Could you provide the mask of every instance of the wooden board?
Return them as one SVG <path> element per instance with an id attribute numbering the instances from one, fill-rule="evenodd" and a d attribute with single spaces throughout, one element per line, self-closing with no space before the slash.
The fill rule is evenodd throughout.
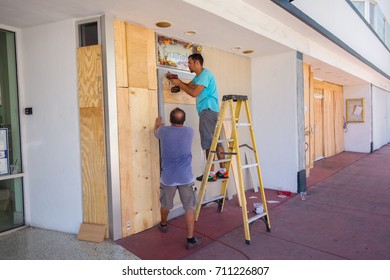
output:
<path id="1" fill-rule="evenodd" d="M 108 225 L 106 173 L 104 126 L 102 70 L 101 49 L 99 44 L 94 46 L 83 47 L 78 49 L 78 78 L 79 92 L 80 120 L 80 133 L 81 153 L 82 175 L 83 218 L 83 222 L 87 223 L 104 225 Z M 108 228 L 106 234 L 108 238 Z"/>
<path id="2" fill-rule="evenodd" d="M 128 83 L 129 87 L 152 89 L 157 89 L 156 55 L 155 52 L 155 34 L 153 31 L 138 25 L 126 23 L 127 66 L 128 68 Z"/>
<path id="3" fill-rule="evenodd" d="M 119 147 L 120 161 L 121 191 L 122 217 L 122 234 L 125 236 L 142 231 L 155 225 L 159 220 L 159 160 L 158 142 L 154 135 L 154 122 L 157 115 L 157 92 L 152 90 L 137 88 L 131 88 L 127 89 L 117 88 L 118 110 Z"/>
<path id="4" fill-rule="evenodd" d="M 126 23 L 118 20 L 114 20 L 114 29 L 115 51 L 116 77 L 116 83 L 117 87 L 123 87 L 127 88 L 128 86 L 127 59 L 127 55 L 126 32 Z"/>
<path id="5" fill-rule="evenodd" d="M 181 90 L 180 92 L 176 93 L 171 93 L 171 89 L 174 85 L 165 77 L 164 76 L 163 80 L 164 103 L 177 104 L 186 104 L 195 105 L 196 103 L 196 99 L 192 97 L 183 91 Z M 190 80 L 182 79 L 181 80 L 186 83 L 190 82 Z"/>
<path id="6" fill-rule="evenodd" d="M 324 157 L 324 145 L 323 143 L 324 139 L 323 132 L 324 134 L 323 119 L 323 98 L 320 98 L 315 95 L 314 97 L 315 115 L 314 135 L 315 141 L 315 159 L 318 159 Z"/>
<path id="7" fill-rule="evenodd" d="M 81 148 L 82 171 L 83 193 L 83 221 L 86 223 L 107 224 L 107 199 L 106 176 L 106 171 L 104 145 L 105 147 L 103 121 L 103 115 L 102 108 L 80 108 L 80 126 Z"/>
<path id="8" fill-rule="evenodd" d="M 335 112 L 334 110 L 335 116 L 335 150 L 336 154 L 344 151 L 344 108 L 343 103 L 344 105 L 343 88 L 339 85 L 338 90 L 334 91 L 335 97 Z"/>
<path id="9" fill-rule="evenodd" d="M 335 121 L 334 110 L 334 93 L 331 89 L 325 88 L 324 91 L 324 151 L 325 157 L 329 157 L 334 155 L 336 154 L 335 143 L 335 129 L 334 125 Z"/>
<path id="10" fill-rule="evenodd" d="M 106 225 L 91 224 L 83 223 L 80 225 L 80 229 L 77 238 L 78 240 L 89 241 L 99 243 L 103 241 L 104 241 L 106 230 Z"/>
<path id="11" fill-rule="evenodd" d="M 102 100 L 103 96 L 102 91 L 103 87 L 102 82 L 102 69 L 101 46 L 96 44 L 95 46 L 91 46 L 78 48 L 78 82 L 79 104 L 80 108 L 84 108 L 93 107 L 97 108 L 102 107 Z"/>

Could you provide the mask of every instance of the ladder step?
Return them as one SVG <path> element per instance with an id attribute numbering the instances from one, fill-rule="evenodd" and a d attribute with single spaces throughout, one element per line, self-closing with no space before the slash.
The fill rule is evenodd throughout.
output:
<path id="1" fill-rule="evenodd" d="M 249 224 L 265 216 L 267 214 L 265 213 L 260 213 L 262 214 L 258 214 L 248 219 L 248 224 Z"/>
<path id="2" fill-rule="evenodd" d="M 211 198 L 205 199 L 202 201 L 202 205 L 205 204 L 206 204 L 217 201 L 224 198 L 224 196 L 222 195 L 218 196 L 212 197 Z"/>
<path id="3" fill-rule="evenodd" d="M 239 126 L 246 127 L 247 127 L 252 125 L 249 123 L 237 123 L 236 126 L 239 127 Z"/>
<path id="4" fill-rule="evenodd" d="M 259 166 L 259 163 L 253 163 L 255 164 L 242 165 L 242 169 L 244 169 L 254 167 Z"/>
<path id="5" fill-rule="evenodd" d="M 230 157 L 229 159 L 222 159 L 213 161 L 213 163 L 220 163 L 227 162 L 231 161 Z"/>
<path id="6" fill-rule="evenodd" d="M 218 143 L 231 142 L 235 140 L 231 138 L 227 139 L 222 139 L 218 140 Z"/>
<path id="7" fill-rule="evenodd" d="M 218 152 L 219 154 L 224 155 L 237 155 L 237 153 L 235 152 Z"/>

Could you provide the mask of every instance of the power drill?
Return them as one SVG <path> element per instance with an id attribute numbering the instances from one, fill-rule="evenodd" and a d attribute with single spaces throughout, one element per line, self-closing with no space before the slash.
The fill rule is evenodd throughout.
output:
<path id="1" fill-rule="evenodd" d="M 171 89 L 171 93 L 175 93 L 180 92 L 180 87 L 178 86 L 173 86 Z M 167 78 L 170 79 L 178 79 L 178 75 L 174 74 L 167 74 Z"/>

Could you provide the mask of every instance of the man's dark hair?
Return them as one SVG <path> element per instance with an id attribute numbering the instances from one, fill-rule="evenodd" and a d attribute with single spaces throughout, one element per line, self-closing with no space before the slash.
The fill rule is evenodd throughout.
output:
<path id="1" fill-rule="evenodd" d="M 185 121 L 186 115 L 186 113 L 181 109 L 177 107 L 171 111 L 170 116 L 170 121 L 172 124 L 176 124 L 183 125 Z"/>
<path id="2" fill-rule="evenodd" d="M 193 53 L 195 54 L 191 54 L 188 58 L 190 58 L 194 61 L 197 61 L 195 60 L 199 61 L 201 66 L 203 66 L 204 59 L 203 59 L 202 55 L 198 53 Z"/>

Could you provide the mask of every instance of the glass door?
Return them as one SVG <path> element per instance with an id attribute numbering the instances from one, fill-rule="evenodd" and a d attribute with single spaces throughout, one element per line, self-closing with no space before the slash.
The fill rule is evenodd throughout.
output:
<path id="1" fill-rule="evenodd" d="M 15 41 L 15 33 L 0 29 L 0 232 L 6 231 L 24 225 L 23 192 L 23 178 L 21 158 L 19 115 L 19 110 L 17 80 L 16 54 Z"/>

